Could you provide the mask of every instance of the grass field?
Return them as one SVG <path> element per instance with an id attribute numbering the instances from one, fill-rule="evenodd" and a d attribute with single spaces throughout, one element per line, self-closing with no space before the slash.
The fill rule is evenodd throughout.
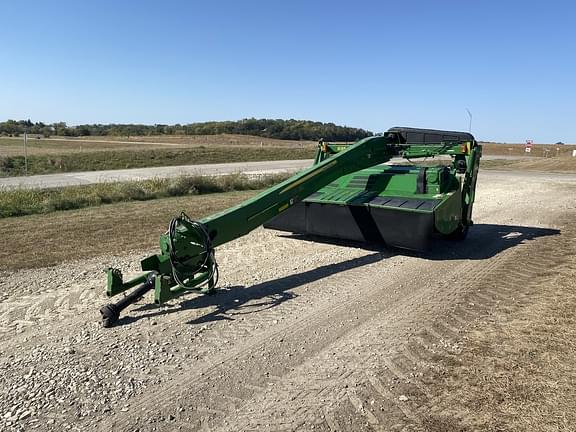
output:
<path id="1" fill-rule="evenodd" d="M 521 159 L 515 160 L 511 159 L 481 160 L 481 169 L 487 169 L 512 170 L 555 172 L 563 172 L 572 173 L 576 172 L 576 157 L 564 158 L 559 157 L 557 158 L 539 158 Z"/>
<path id="2" fill-rule="evenodd" d="M 57 156 L 51 155 L 32 155 L 28 157 L 28 171 L 29 175 L 54 173 L 122 169 L 149 167 L 238 162 L 298 159 L 308 159 L 313 158 L 315 149 L 309 148 L 265 147 L 212 147 L 201 146 L 196 147 L 177 149 L 161 149 L 115 150 L 82 152 L 74 153 L 63 153 Z M 0 177 L 24 175 L 24 157 L 20 156 L 0 158 Z"/>
<path id="3" fill-rule="evenodd" d="M 65 137 L 41 138 L 30 138 L 28 142 L 28 154 L 45 155 L 52 155 L 110 150 L 147 150 L 155 148 L 186 148 L 202 146 L 219 147 L 269 147 L 310 148 L 315 149 L 317 144 L 315 141 L 305 141 L 283 140 L 244 135 L 224 134 L 220 135 L 173 135 L 151 136 L 132 136 L 128 137 L 118 136 L 86 137 L 77 138 Z M 531 153 L 525 153 L 525 144 L 517 144 L 482 142 L 484 153 L 492 155 L 527 156 L 540 157 L 548 155 L 552 157 L 563 156 L 570 156 L 576 145 L 535 144 Z M 0 156 L 23 156 L 23 137 L 0 137 Z"/>
<path id="4" fill-rule="evenodd" d="M 170 148 L 174 147 L 163 144 L 145 144 L 97 141 L 79 140 L 70 138 L 42 139 L 29 138 L 27 146 L 28 155 L 34 155 L 57 156 L 72 153 L 80 153 L 104 151 L 131 150 L 146 150 L 156 148 Z M 24 156 L 23 140 L 23 137 L 14 138 L 0 137 L 0 157 Z"/>
<path id="5" fill-rule="evenodd" d="M 139 250 L 157 247 L 159 237 L 166 229 L 171 218 L 184 210 L 191 218 L 200 218 L 223 210 L 255 195 L 258 191 L 249 190 L 225 193 L 169 198 L 151 201 L 118 203 L 105 206 L 57 212 L 46 215 L 35 215 L 0 219 L 0 231 L 5 245 L 11 245 L 0 249 L 1 270 L 7 271 L 55 265 L 73 259 L 88 258 L 105 254 L 124 254 L 131 250 Z"/>
<path id="6" fill-rule="evenodd" d="M 198 195 L 236 191 L 263 189 L 274 185 L 287 178 L 289 174 L 281 174 L 250 177 L 239 173 L 221 176 L 182 176 L 174 178 L 159 178 L 137 181 L 99 183 L 95 184 L 51 189 L 30 189 L 20 188 L 16 189 L 0 190 L 0 218 L 23 216 L 33 214 L 44 214 L 56 211 L 77 209 L 129 201 L 146 201 L 169 197 L 192 195 Z"/>
<path id="7" fill-rule="evenodd" d="M 97 137 L 85 137 L 81 138 L 91 141 L 110 142 L 125 142 L 139 144 L 147 143 L 150 145 L 160 144 L 164 145 L 195 146 L 203 145 L 208 146 L 241 146 L 264 147 L 310 147 L 315 148 L 318 141 L 296 140 L 284 140 L 247 135 L 233 134 L 221 134 L 219 135 L 178 135 L 144 136 L 118 137 L 111 136 Z"/>
<path id="8" fill-rule="evenodd" d="M 571 157 L 573 150 L 576 150 L 576 145 L 566 145 L 544 144 L 534 144 L 530 153 L 525 153 L 525 144 L 508 144 L 504 143 L 500 144 L 492 143 L 481 143 L 483 147 L 483 154 L 490 155 L 515 156 L 524 156 L 532 158 L 551 157 L 549 158 L 562 157 Z"/>
<path id="9" fill-rule="evenodd" d="M 318 143 L 311 141 L 298 141 L 273 139 L 244 135 L 225 135 L 173 136 L 101 137 L 92 137 L 72 138 L 68 137 L 40 138 L 31 137 L 28 141 L 28 155 L 39 155 L 56 156 L 71 153 L 79 153 L 107 151 L 164 149 L 185 149 L 203 146 L 216 147 L 252 147 L 311 148 L 315 148 Z M 23 156 L 23 137 L 0 137 L 0 157 L 13 156 Z"/>
<path id="10" fill-rule="evenodd" d="M 31 138 L 28 145 L 28 171 L 30 175 L 64 172 L 73 172 L 197 164 L 313 158 L 317 143 L 310 141 L 297 141 L 270 139 L 244 135 L 224 135 L 190 136 L 175 135 L 171 136 L 101 137 L 35 139 Z M 485 155 L 525 156 L 536 159 L 547 156 L 551 159 L 570 157 L 576 145 L 534 145 L 531 154 L 526 154 L 524 144 L 505 144 L 483 143 L 483 151 Z M 22 138 L 12 138 L 2 137 L 0 141 L 0 177 L 24 175 L 24 163 Z"/>

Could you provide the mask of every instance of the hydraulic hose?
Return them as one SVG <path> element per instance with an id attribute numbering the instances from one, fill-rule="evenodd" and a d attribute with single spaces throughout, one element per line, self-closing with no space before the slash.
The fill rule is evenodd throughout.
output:
<path id="1" fill-rule="evenodd" d="M 168 234 L 170 249 L 169 259 L 172 271 L 172 276 L 175 282 L 185 289 L 192 290 L 196 290 L 213 281 L 213 285 L 216 285 L 219 277 L 218 265 L 215 258 L 215 253 L 211 238 L 205 226 L 200 222 L 192 219 L 182 211 L 180 216 L 172 219 L 169 225 Z M 179 258 L 176 237 L 177 229 L 183 224 L 191 234 L 190 237 L 194 239 L 199 239 L 200 243 L 193 242 L 197 245 L 200 245 L 202 250 L 199 255 L 203 257 L 201 263 L 193 268 L 189 268 L 189 264 Z M 200 284 L 187 284 L 186 280 L 193 278 L 198 272 L 208 272 L 209 275 L 204 283 Z"/>

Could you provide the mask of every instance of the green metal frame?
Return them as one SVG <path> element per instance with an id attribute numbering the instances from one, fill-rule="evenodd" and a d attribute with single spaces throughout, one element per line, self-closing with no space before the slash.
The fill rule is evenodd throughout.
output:
<path id="1" fill-rule="evenodd" d="M 394 157 L 413 159 L 445 155 L 453 155 L 453 166 L 457 167 L 458 161 L 465 161 L 467 167 L 462 189 L 462 208 L 461 225 L 466 226 L 472 224 L 471 213 L 481 148 L 474 142 L 447 142 L 423 145 L 400 144 L 394 132 L 385 135 L 366 138 L 352 145 L 331 144 L 320 141 L 314 165 L 273 187 L 238 205 L 199 221 L 209 234 L 213 248 L 245 235 L 308 196 L 345 175 L 387 162 Z M 210 270 L 215 264 L 211 255 L 203 267 L 198 270 L 206 256 L 202 255 L 201 241 L 191 226 L 183 223 L 176 234 L 173 251 L 167 233 L 160 236 L 160 253 L 143 259 L 141 263 L 142 270 L 149 272 L 123 283 L 121 270 L 108 268 L 108 279 L 107 296 L 114 296 L 146 281 L 152 272 L 156 275 L 154 283 L 155 303 L 162 303 L 192 290 L 209 293 L 215 288 L 214 275 Z M 179 285 L 174 278 L 171 258 L 177 257 L 183 268 L 196 269 L 185 279 L 186 287 Z"/>

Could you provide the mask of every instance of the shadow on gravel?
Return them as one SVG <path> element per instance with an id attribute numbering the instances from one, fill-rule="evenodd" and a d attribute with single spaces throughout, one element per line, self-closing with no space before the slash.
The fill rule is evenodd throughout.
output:
<path id="1" fill-rule="evenodd" d="M 125 316 L 118 321 L 117 326 L 129 324 L 143 318 L 148 318 L 170 314 L 189 309 L 200 309 L 208 307 L 216 307 L 213 311 L 194 320 L 189 321 L 188 324 L 199 324 L 223 320 L 232 320 L 241 315 L 260 312 L 274 307 L 297 296 L 289 291 L 302 285 L 314 282 L 337 273 L 371 264 L 395 255 L 390 251 L 384 251 L 338 263 L 322 266 L 318 268 L 250 286 L 235 286 L 219 289 L 212 295 L 198 295 L 184 300 L 170 308 L 161 310 L 155 305 L 145 305 L 133 310 L 149 312 L 138 316 Z M 254 300 L 260 300 L 257 304 Z"/>
<path id="2" fill-rule="evenodd" d="M 484 224 L 478 224 L 472 226 L 469 231 L 467 238 L 462 241 L 453 241 L 442 237 L 438 237 L 433 240 L 433 245 L 429 251 L 417 255 L 423 258 L 434 260 L 469 259 L 472 260 L 479 260 L 491 258 L 508 249 L 537 238 L 542 237 L 559 235 L 561 230 L 555 229 L 508 225 Z"/>
<path id="3" fill-rule="evenodd" d="M 553 229 L 508 225 L 478 224 L 471 228 L 465 241 L 453 241 L 439 236 L 434 238 L 430 250 L 426 252 L 416 252 L 376 245 L 300 235 L 286 235 L 285 237 L 298 238 L 342 246 L 359 247 L 376 252 L 369 255 L 333 264 L 326 265 L 318 268 L 250 286 L 235 286 L 219 289 L 212 295 L 198 295 L 162 309 L 152 304 L 144 305 L 134 310 L 146 313 L 136 316 L 126 316 L 120 319 L 117 325 L 127 325 L 140 319 L 177 313 L 183 310 L 216 307 L 213 311 L 187 323 L 199 324 L 223 320 L 233 320 L 240 315 L 260 312 L 274 307 L 297 296 L 289 290 L 341 272 L 371 264 L 396 255 L 412 256 L 432 260 L 458 260 L 463 259 L 480 260 L 490 258 L 505 250 L 536 238 L 561 234 L 559 230 Z M 254 300 L 260 300 L 257 304 Z"/>
<path id="4" fill-rule="evenodd" d="M 478 260 L 490 258 L 505 250 L 527 241 L 546 236 L 559 235 L 561 230 L 555 229 L 508 225 L 486 224 L 475 224 L 470 229 L 466 239 L 461 241 L 450 240 L 440 235 L 434 235 L 429 250 L 420 252 L 388 247 L 378 244 L 368 244 L 306 235 L 290 234 L 283 235 L 284 238 L 303 239 L 311 241 L 343 246 L 358 247 L 383 253 L 387 252 L 391 255 L 401 255 L 419 257 L 432 260 L 452 260 L 467 259 Z"/>

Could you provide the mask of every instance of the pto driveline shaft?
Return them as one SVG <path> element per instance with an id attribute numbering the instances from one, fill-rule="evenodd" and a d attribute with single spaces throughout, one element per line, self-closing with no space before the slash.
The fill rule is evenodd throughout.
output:
<path id="1" fill-rule="evenodd" d="M 120 313 L 123 310 L 131 304 L 135 302 L 154 287 L 155 283 L 155 275 L 151 275 L 146 282 L 128 294 L 123 298 L 117 302 L 108 304 L 99 309 L 102 316 L 102 325 L 106 328 L 113 326 L 118 321 Z"/>

